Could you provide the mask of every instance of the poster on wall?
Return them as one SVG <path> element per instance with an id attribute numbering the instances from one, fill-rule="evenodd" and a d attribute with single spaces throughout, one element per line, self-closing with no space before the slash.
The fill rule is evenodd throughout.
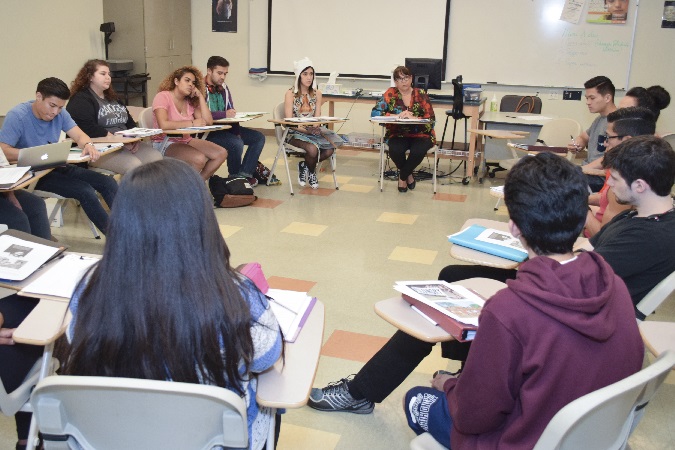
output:
<path id="1" fill-rule="evenodd" d="M 625 24 L 627 19 L 630 0 L 590 0 L 588 9 L 587 22 L 591 23 L 614 24 Z"/>
<path id="2" fill-rule="evenodd" d="M 664 1 L 664 7 L 662 19 L 662 23 L 661 28 L 675 28 L 675 1 Z"/>
<path id="3" fill-rule="evenodd" d="M 237 12 L 238 0 L 212 0 L 212 32 L 228 32 L 237 33 Z"/>

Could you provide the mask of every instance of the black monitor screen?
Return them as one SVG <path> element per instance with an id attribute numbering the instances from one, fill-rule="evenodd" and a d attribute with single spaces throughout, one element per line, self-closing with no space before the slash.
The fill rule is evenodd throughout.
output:
<path id="1" fill-rule="evenodd" d="M 420 58 L 405 58 L 405 65 L 411 72 L 413 76 L 413 87 L 425 89 L 441 89 L 441 83 L 443 76 L 442 59 Z"/>

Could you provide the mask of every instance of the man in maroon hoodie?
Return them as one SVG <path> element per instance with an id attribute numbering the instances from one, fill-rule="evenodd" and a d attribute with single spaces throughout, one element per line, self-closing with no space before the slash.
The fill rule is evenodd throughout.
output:
<path id="1" fill-rule="evenodd" d="M 480 317 L 480 330 L 473 343 L 461 376 L 436 375 L 430 387 L 415 387 L 405 395 L 404 406 L 409 425 L 416 433 L 429 432 L 446 447 L 457 449 L 495 448 L 504 449 L 532 448 L 550 420 L 562 407 L 581 396 L 625 378 L 641 369 L 644 351 L 635 318 L 631 297 L 624 283 L 601 256 L 592 252 L 573 254 L 572 247 L 585 222 L 587 206 L 586 180 L 578 167 L 555 155 L 545 153 L 521 160 L 508 175 L 505 184 L 505 201 L 510 217 L 510 231 L 528 250 L 529 260 L 522 264 L 515 279 L 507 281 L 507 287 L 497 293 L 485 304 Z"/>

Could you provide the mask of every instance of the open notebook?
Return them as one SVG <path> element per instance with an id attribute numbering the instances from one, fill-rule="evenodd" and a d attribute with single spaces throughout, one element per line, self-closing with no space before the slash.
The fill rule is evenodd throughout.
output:
<path id="1" fill-rule="evenodd" d="M 297 338 L 317 299 L 309 296 L 306 292 L 302 292 L 274 289 L 269 289 L 266 295 L 268 296 L 270 306 L 276 317 L 284 336 L 285 342 L 294 342 Z"/>

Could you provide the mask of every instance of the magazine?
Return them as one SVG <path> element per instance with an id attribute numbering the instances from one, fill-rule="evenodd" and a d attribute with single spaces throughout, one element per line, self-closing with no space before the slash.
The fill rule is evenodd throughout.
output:
<path id="1" fill-rule="evenodd" d="M 462 286 L 454 284 L 450 284 L 444 281 L 433 280 L 431 281 L 399 281 L 394 285 L 394 289 L 424 303 L 454 319 L 465 324 L 477 326 L 480 313 L 485 301 L 477 294 Z"/>

